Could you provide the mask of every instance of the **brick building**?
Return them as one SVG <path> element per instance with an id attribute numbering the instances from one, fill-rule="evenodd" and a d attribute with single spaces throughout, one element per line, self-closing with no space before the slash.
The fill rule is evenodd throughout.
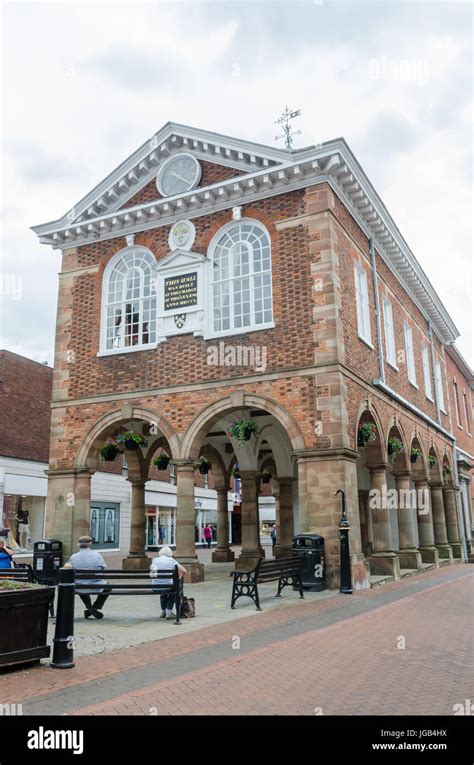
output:
<path id="1" fill-rule="evenodd" d="M 326 568 L 330 586 L 338 585 L 340 500 L 335 490 L 345 489 L 349 521 L 353 580 L 357 589 L 369 586 L 369 574 L 392 576 L 465 558 L 471 536 L 471 505 L 462 511 L 448 365 L 462 369 L 467 410 L 471 416 L 469 371 L 452 346 L 459 332 L 354 155 L 342 138 L 299 150 L 280 150 L 168 122 L 62 218 L 33 228 L 42 242 L 62 251 L 53 390 L 47 528 L 71 549 L 77 536 L 89 530 L 91 477 L 98 467 L 98 454 L 108 439 L 130 430 L 144 439 L 135 451 L 127 451 L 128 479 L 132 485 L 131 519 L 126 532 L 125 567 L 145 566 L 145 493 L 153 458 L 164 451 L 172 459 L 177 481 L 176 551 L 196 581 L 205 574 L 195 552 L 195 463 L 202 455 L 210 459 L 217 496 L 218 542 L 214 560 L 231 560 L 226 497 L 236 459 L 240 469 L 242 502 L 239 521 L 243 548 L 237 565 L 248 567 L 262 554 L 258 519 L 262 469 L 271 473 L 278 531 L 277 556 L 289 551 L 294 530 L 321 533 L 326 539 Z M 239 445 L 228 429 L 247 422 L 257 430 Z M 463 479 L 470 482 L 472 439 L 463 443 Z"/>

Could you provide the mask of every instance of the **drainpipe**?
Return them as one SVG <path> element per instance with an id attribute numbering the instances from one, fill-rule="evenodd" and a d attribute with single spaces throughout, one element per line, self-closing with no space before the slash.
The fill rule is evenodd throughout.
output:
<path id="1" fill-rule="evenodd" d="M 380 381 L 385 384 L 385 376 L 383 350 L 381 324 L 380 304 L 376 266 L 375 252 L 373 238 L 371 237 L 369 241 L 371 263 L 372 267 L 372 272 L 373 286 L 375 298 L 375 305 L 376 327 L 378 347 L 379 377 Z"/>
<path id="2" fill-rule="evenodd" d="M 457 461 L 457 442 L 455 438 L 453 445 L 453 462 L 454 476 L 456 491 L 456 505 L 458 517 L 458 521 L 461 537 L 464 562 L 468 563 L 467 538 L 467 533 L 465 525 L 465 518 L 462 506 L 462 502 Z"/>
<path id="3" fill-rule="evenodd" d="M 431 363 L 432 373 L 432 379 L 437 422 L 441 424 L 441 419 L 439 399 L 437 383 L 435 363 L 435 357 L 433 337 L 432 326 L 431 322 L 432 321 L 428 320 L 428 325 L 430 348 Z"/>

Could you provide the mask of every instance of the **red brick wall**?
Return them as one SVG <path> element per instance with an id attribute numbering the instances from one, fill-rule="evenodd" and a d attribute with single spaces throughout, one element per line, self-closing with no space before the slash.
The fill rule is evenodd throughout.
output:
<path id="1" fill-rule="evenodd" d="M 231 378 L 242 374 L 242 368 L 211 366 L 207 364 L 207 348 L 220 340 L 205 340 L 189 335 L 175 336 L 154 350 L 97 358 L 99 348 L 102 275 L 108 260 L 125 245 L 123 237 L 78 248 L 77 255 L 71 256 L 68 267 L 99 265 L 99 272 L 76 276 L 72 290 L 72 318 L 69 348 L 74 351 L 74 363 L 68 365 L 69 379 L 69 397 L 81 397 L 104 393 Z M 260 220 L 269 228 L 272 240 L 274 329 L 238 335 L 226 341 L 232 344 L 244 345 L 254 344 L 267 347 L 267 371 L 308 366 L 313 363 L 313 343 L 311 321 L 313 296 L 309 274 L 309 254 L 307 237 L 303 226 L 276 232 L 273 222 L 302 213 L 304 206 L 304 192 L 293 192 L 244 207 L 243 215 Z M 193 248 L 198 252 L 205 252 L 214 233 L 232 218 L 229 210 L 196 219 L 196 242 Z M 149 247 L 158 260 L 169 253 L 168 243 L 169 225 L 136 236 L 135 242 Z"/>
<path id="2" fill-rule="evenodd" d="M 474 455 L 474 447 L 472 413 L 472 392 L 470 388 L 470 382 L 461 369 L 447 352 L 446 356 L 447 378 L 451 415 L 452 427 L 452 431 L 457 440 L 459 448 L 465 451 L 470 455 Z M 457 387 L 459 404 L 460 422 L 460 428 L 457 421 L 454 397 L 454 379 L 457 383 Z M 466 394 L 469 423 L 466 423 L 466 417 L 463 398 L 463 393 Z"/>
<path id="3" fill-rule="evenodd" d="M 225 166 L 201 160 L 202 176 L 198 187 L 208 186 L 228 179 L 246 174 L 245 170 L 239 170 Z M 120 209 L 126 209 L 138 205 L 157 200 L 163 198 L 158 191 L 156 183 L 156 177 L 145 186 L 134 194 Z"/>
<path id="4" fill-rule="evenodd" d="M 5 350 L 0 352 L 0 452 L 2 456 L 38 461 L 47 462 L 49 451 L 49 436 L 51 415 L 50 406 L 53 370 L 49 367 Z"/>

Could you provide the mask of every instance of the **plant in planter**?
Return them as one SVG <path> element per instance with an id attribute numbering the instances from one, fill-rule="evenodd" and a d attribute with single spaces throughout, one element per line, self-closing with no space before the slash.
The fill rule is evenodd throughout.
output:
<path id="1" fill-rule="evenodd" d="M 195 464 L 195 469 L 199 471 L 200 474 L 204 475 L 208 474 L 210 469 L 212 468 L 212 464 L 203 456 L 201 456 L 197 462 Z"/>
<path id="2" fill-rule="evenodd" d="M 0 582 L 0 621 L 2 625 L 0 632 L 0 667 L 26 663 L 39 660 L 50 656 L 50 647 L 47 640 L 47 633 L 49 610 L 50 605 L 54 599 L 55 589 L 51 587 L 6 579 Z"/>
<path id="3" fill-rule="evenodd" d="M 403 445 L 401 440 L 397 437 L 393 437 L 388 439 L 388 454 L 392 461 L 403 451 Z"/>
<path id="4" fill-rule="evenodd" d="M 237 441 L 242 448 L 245 442 L 250 440 L 252 433 L 258 436 L 259 430 L 255 422 L 251 420 L 240 420 L 231 424 L 228 429 L 227 433 L 229 437 Z"/>
<path id="5" fill-rule="evenodd" d="M 449 465 L 444 465 L 443 468 L 443 478 L 446 483 L 449 479 L 451 475 L 451 469 Z"/>
<path id="6" fill-rule="evenodd" d="M 170 462 L 170 457 L 163 449 L 154 458 L 152 462 L 159 470 L 166 470 Z"/>
<path id="7" fill-rule="evenodd" d="M 108 438 L 105 444 L 99 451 L 99 457 L 101 462 L 106 461 L 113 461 L 117 458 L 115 457 L 122 452 L 116 439 L 112 438 Z"/>
<path id="8" fill-rule="evenodd" d="M 377 430 L 375 424 L 370 422 L 368 423 L 364 423 L 359 426 L 358 433 L 358 446 L 366 447 L 367 443 L 375 441 L 376 439 Z"/>
<path id="9" fill-rule="evenodd" d="M 434 467 L 437 463 L 437 460 L 435 456 L 431 454 L 429 454 L 428 457 L 428 462 L 430 467 Z"/>
<path id="10" fill-rule="evenodd" d="M 232 469 L 231 474 L 234 478 L 239 478 L 240 476 L 240 469 L 238 464 L 236 463 L 235 463 Z"/>
<path id="11" fill-rule="evenodd" d="M 421 456 L 421 449 L 417 447 L 412 447 L 410 454 L 410 459 L 411 463 L 416 463 L 417 459 Z"/>
<path id="12" fill-rule="evenodd" d="M 142 435 L 131 431 L 127 431 L 117 435 L 116 440 L 118 444 L 123 444 L 126 449 L 132 451 L 137 450 L 139 445 L 146 445 L 146 441 Z"/>
<path id="13" fill-rule="evenodd" d="M 268 471 L 264 470 L 260 475 L 260 479 L 263 484 L 267 484 L 270 483 L 272 476 Z"/>

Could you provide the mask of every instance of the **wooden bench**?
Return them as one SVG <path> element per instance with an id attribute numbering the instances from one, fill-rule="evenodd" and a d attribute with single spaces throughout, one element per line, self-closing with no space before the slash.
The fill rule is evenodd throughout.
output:
<path id="1" fill-rule="evenodd" d="M 231 603 L 231 608 L 235 609 L 235 603 L 239 597 L 250 597 L 256 605 L 256 610 L 261 611 L 258 589 L 258 585 L 278 580 L 278 588 L 276 597 L 281 597 L 281 592 L 284 587 L 291 586 L 300 593 L 300 598 L 304 598 L 301 575 L 301 569 L 304 557 L 291 557 L 268 560 L 260 559 L 253 570 L 247 572 L 235 571 L 230 573 L 233 578 L 233 585 Z"/>
<path id="2" fill-rule="evenodd" d="M 173 594 L 176 614 L 175 624 L 180 624 L 181 608 L 183 593 L 183 581 L 179 576 L 178 567 L 172 571 L 158 572 L 115 569 L 73 569 L 76 590 L 81 589 L 88 591 L 91 595 L 103 591 L 109 595 L 152 595 Z M 153 580 L 168 580 L 172 578 L 172 584 L 153 584 Z M 106 580 L 107 584 L 91 584 L 86 580 Z M 85 580 L 84 584 L 80 583 Z"/>

